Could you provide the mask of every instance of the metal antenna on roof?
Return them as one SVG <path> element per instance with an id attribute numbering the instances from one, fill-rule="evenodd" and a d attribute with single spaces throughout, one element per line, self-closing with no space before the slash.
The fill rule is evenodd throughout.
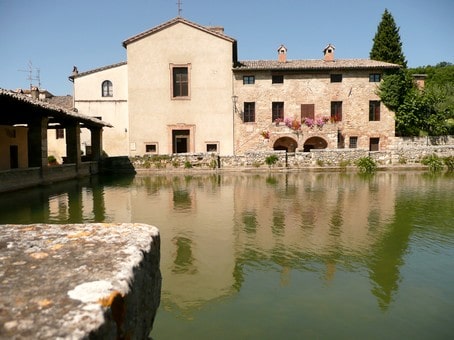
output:
<path id="1" fill-rule="evenodd" d="M 178 6 L 178 17 L 182 16 L 181 15 L 182 9 L 182 1 L 180 0 L 178 0 L 177 4 Z"/>
<path id="2" fill-rule="evenodd" d="M 40 70 L 39 68 L 35 68 L 36 72 L 36 76 L 33 76 L 33 65 L 31 60 L 29 60 L 28 65 L 28 70 L 23 70 L 21 69 L 17 71 L 23 72 L 27 72 L 28 74 L 27 78 L 25 79 L 29 80 L 30 88 L 31 89 L 33 85 L 33 81 L 36 80 L 38 81 L 38 88 L 41 88 L 40 75 Z"/>

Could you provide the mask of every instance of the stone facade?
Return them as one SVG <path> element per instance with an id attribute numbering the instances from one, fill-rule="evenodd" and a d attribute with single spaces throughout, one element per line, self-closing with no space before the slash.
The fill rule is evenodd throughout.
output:
<path id="1" fill-rule="evenodd" d="M 277 61 L 244 62 L 234 69 L 234 87 L 237 100 L 235 120 L 235 148 L 238 155 L 252 150 L 263 151 L 281 149 L 307 151 L 311 149 L 334 149 L 348 147 L 372 150 L 371 139 L 375 139 L 377 143 L 376 150 L 387 150 L 395 133 L 394 114 L 385 107 L 376 93 L 379 82 L 385 70 L 396 68 L 396 65 L 369 60 L 335 60 L 333 50 L 329 57 L 322 60 L 303 60 L 289 61 L 282 57 L 283 51 L 279 48 Z M 305 113 L 303 106 L 312 106 L 311 119 L 316 120 L 325 118 L 326 122 L 322 127 L 309 127 L 304 124 Z M 281 102 L 283 106 L 281 116 L 283 121 L 276 126 L 272 112 L 274 103 Z M 379 116 L 372 120 L 370 116 L 370 102 L 376 103 Z M 296 131 L 285 124 L 286 120 L 296 121 L 302 127 Z M 248 117 L 247 106 L 251 103 L 255 106 L 255 118 Z M 268 141 L 263 140 L 264 133 L 269 136 Z M 349 144 L 351 136 L 354 140 L 354 146 Z"/>

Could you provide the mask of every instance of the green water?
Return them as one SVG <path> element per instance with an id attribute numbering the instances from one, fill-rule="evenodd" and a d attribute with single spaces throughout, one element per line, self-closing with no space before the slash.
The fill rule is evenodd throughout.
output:
<path id="1" fill-rule="evenodd" d="M 155 225 L 161 230 L 161 269 L 163 277 L 161 304 L 152 333 L 155 339 L 454 339 L 454 175 L 432 175 L 421 173 L 379 173 L 369 178 L 355 174 L 302 172 L 298 173 L 250 173 L 162 176 L 100 177 L 56 184 L 52 186 L 0 195 L 0 223 L 139 222 Z"/>

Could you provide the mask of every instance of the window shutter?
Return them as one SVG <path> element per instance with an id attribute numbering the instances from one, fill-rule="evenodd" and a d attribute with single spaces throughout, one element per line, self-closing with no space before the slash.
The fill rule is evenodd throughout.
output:
<path id="1" fill-rule="evenodd" d="M 314 119 L 315 111 L 315 104 L 301 104 L 301 119 L 308 118 Z"/>

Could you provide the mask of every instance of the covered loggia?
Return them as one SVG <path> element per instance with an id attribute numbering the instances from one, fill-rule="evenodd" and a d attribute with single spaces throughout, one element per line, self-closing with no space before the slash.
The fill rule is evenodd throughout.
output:
<path id="1" fill-rule="evenodd" d="M 35 96 L 29 96 L 0 88 L 0 104 L 1 112 L 0 119 L 1 143 L 0 170 L 7 170 L 1 173 L 2 178 L 0 190 L 7 190 L 39 184 L 45 182 L 70 178 L 92 173 L 97 171 L 97 166 L 102 154 L 102 133 L 103 127 L 110 127 L 111 125 L 96 118 L 85 116 L 74 111 L 62 108 L 40 100 Z M 57 167 L 48 165 L 48 146 L 47 133 L 48 129 L 64 129 L 66 137 L 66 153 L 68 165 Z M 92 142 L 92 155 L 91 164 L 84 166 L 81 159 L 80 128 L 90 129 Z M 23 177 L 19 171 L 24 171 Z"/>

